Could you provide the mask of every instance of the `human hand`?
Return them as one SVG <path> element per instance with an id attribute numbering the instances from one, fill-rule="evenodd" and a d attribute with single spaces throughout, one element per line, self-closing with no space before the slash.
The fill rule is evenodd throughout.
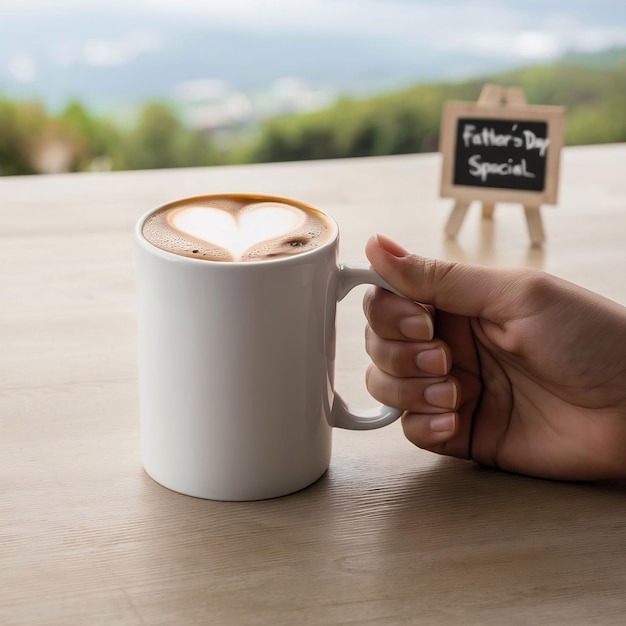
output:
<path id="1" fill-rule="evenodd" d="M 367 373 L 367 388 L 378 401 L 406 410 L 401 420 L 406 437 L 417 446 L 442 454 L 472 459 L 481 464 L 528 475 L 563 480 L 584 480 L 626 478 L 626 308 L 560 278 L 529 269 L 496 269 L 432 260 L 412 255 L 387 238 L 380 236 L 370 238 L 365 250 L 374 270 L 406 298 L 372 287 L 365 296 L 364 307 L 368 322 L 365 345 L 373 362 Z"/>

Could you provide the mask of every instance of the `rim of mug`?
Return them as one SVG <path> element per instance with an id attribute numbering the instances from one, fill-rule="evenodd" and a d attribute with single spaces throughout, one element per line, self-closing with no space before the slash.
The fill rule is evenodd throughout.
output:
<path id="1" fill-rule="evenodd" d="M 293 262 L 294 263 L 334 246 L 339 237 L 339 228 L 335 219 L 327 213 L 304 202 L 289 197 L 270 194 L 247 192 L 220 192 L 222 193 L 201 194 L 179 198 L 164 203 L 145 212 L 137 221 L 135 227 L 135 239 L 141 246 L 155 254 L 167 258 L 184 262 L 198 263 L 223 266 L 241 266 L 248 267 L 261 265 Z M 321 215 L 330 224 L 332 231 L 327 240 L 313 249 L 296 254 L 274 258 L 249 261 L 221 261 L 203 258 L 196 258 L 169 251 L 159 247 L 150 242 L 143 234 L 143 225 L 150 216 L 157 212 L 195 201 L 205 201 L 212 198 L 221 198 L 225 196 L 239 199 L 250 198 L 265 202 L 278 202 L 298 207 L 306 211 L 312 211 Z"/>

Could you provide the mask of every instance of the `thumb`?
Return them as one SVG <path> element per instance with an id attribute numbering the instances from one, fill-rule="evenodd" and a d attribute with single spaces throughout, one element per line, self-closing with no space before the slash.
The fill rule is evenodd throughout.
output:
<path id="1" fill-rule="evenodd" d="M 431 259 L 412 254 L 387 237 L 379 235 L 370 238 L 366 245 L 366 254 L 374 270 L 400 293 L 409 299 L 425 304 L 429 304 L 440 310 L 454 314 L 472 317 L 481 317 L 495 321 L 508 318 L 514 305 L 515 276 L 512 271 L 489 268 L 467 264 Z"/>

